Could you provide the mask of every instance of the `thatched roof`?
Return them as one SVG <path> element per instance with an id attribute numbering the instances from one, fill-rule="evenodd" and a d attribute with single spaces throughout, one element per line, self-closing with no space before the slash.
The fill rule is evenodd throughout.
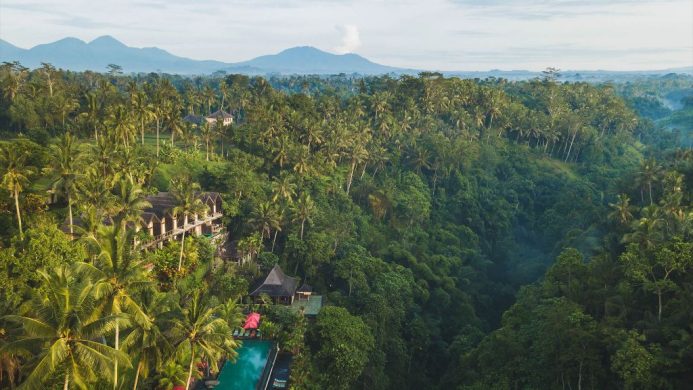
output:
<path id="1" fill-rule="evenodd" d="M 250 294 L 250 296 L 260 296 L 261 294 L 265 294 L 271 297 L 289 297 L 293 296 L 296 290 L 299 279 L 285 275 L 280 266 L 276 264 L 265 279 L 263 283 Z"/>

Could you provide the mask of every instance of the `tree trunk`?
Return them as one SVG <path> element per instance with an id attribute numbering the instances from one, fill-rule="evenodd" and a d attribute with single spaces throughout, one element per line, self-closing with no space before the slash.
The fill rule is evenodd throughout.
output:
<path id="1" fill-rule="evenodd" d="M 70 235 L 72 236 L 74 235 L 73 224 L 73 218 L 72 207 L 71 196 L 68 190 L 67 195 L 68 206 L 69 218 L 69 227 Z"/>
<path id="2" fill-rule="evenodd" d="M 119 349 L 119 324 L 116 320 L 115 327 L 115 350 L 118 351 Z M 117 389 L 118 381 L 118 362 L 117 358 L 114 362 L 114 389 Z"/>
<path id="3" fill-rule="evenodd" d="M 275 229 L 274 235 L 271 248 L 271 249 L 272 254 L 275 247 L 277 237 L 278 233 L 278 229 Z"/>
<path id="4" fill-rule="evenodd" d="M 14 193 L 14 197 L 17 216 L 19 232 L 20 236 L 20 240 L 23 240 L 23 232 L 21 216 L 18 198 L 19 194 L 19 192 L 15 187 Z"/>
<path id="5" fill-rule="evenodd" d="M 578 382 L 578 390 L 581 390 L 582 374 L 583 361 L 581 360 L 579 365 Z"/>
<path id="6" fill-rule="evenodd" d="M 141 119 L 141 142 L 143 146 L 145 143 L 144 137 L 145 133 L 144 119 Z"/>
<path id="7" fill-rule="evenodd" d="M 356 166 L 356 162 L 357 161 L 353 160 L 352 161 L 350 172 L 348 179 L 346 192 L 348 196 L 349 193 L 353 178 L 354 171 Z"/>
<path id="8" fill-rule="evenodd" d="M 181 242 L 181 247 L 178 266 L 178 271 L 180 272 L 182 267 L 182 263 L 184 251 L 185 230 L 185 219 L 184 221 L 183 232 Z"/>
<path id="9" fill-rule="evenodd" d="M 156 151 L 157 161 L 159 157 L 159 152 L 160 146 L 159 147 L 160 140 L 159 142 L 160 136 L 160 120 L 161 119 L 157 118 L 156 125 Z"/>
<path id="10" fill-rule="evenodd" d="M 195 355 L 194 352 L 194 346 L 191 345 L 191 358 L 189 368 L 188 376 L 186 384 L 186 390 L 189 390 L 190 386 L 191 376 L 192 378 L 192 373 L 194 362 Z"/>
<path id="11" fill-rule="evenodd" d="M 65 375 L 64 385 L 63 388 L 64 390 L 68 390 L 69 382 L 69 375 L 67 372 Z"/>
<path id="12" fill-rule="evenodd" d="M 661 322 L 662 308 L 662 293 L 661 289 L 659 289 L 657 290 L 658 300 L 658 322 Z"/>
<path id="13" fill-rule="evenodd" d="M 142 365 L 142 361 L 140 360 L 137 367 L 136 375 L 134 381 L 133 390 L 137 390 L 138 383 L 141 369 Z"/>
<path id="14" fill-rule="evenodd" d="M 304 230 L 304 225 L 306 220 L 305 218 L 303 219 L 302 220 L 300 234 L 300 239 L 303 240 Z"/>
<path id="15" fill-rule="evenodd" d="M 209 161 L 209 142 L 210 141 L 206 140 L 206 161 Z"/>
<path id="16" fill-rule="evenodd" d="M 650 205 L 654 204 L 653 203 L 652 190 L 652 183 L 650 180 L 648 183 L 649 197 L 650 201 Z"/>
<path id="17" fill-rule="evenodd" d="M 573 144 L 577 134 L 577 132 L 576 130 L 573 134 L 568 150 L 566 155 L 565 162 L 567 162 L 571 152 Z"/>

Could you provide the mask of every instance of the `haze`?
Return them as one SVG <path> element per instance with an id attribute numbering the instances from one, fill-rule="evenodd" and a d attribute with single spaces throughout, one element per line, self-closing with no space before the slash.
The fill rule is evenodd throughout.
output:
<path id="1" fill-rule="evenodd" d="M 185 57 L 235 62 L 301 45 L 310 45 L 336 53 L 357 52 L 377 62 L 393 66 L 434 70 L 542 69 L 549 66 L 571 69 L 643 70 L 693 66 L 693 0 L 586 0 L 582 1 L 562 0 L 431 0 L 425 1 L 353 0 L 211 0 L 190 1 L 174 0 L 64 1 L 3 0 L 0 4 L 0 38 L 25 48 L 71 36 L 88 41 L 100 35 L 112 35 L 130 46 L 144 47 L 155 46 Z"/>

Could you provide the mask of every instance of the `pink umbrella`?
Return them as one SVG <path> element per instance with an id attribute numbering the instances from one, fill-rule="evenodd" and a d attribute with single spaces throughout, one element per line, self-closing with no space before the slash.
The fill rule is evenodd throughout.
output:
<path id="1" fill-rule="evenodd" d="M 260 314 L 258 313 L 253 312 L 248 315 L 246 319 L 245 324 L 242 329 L 257 329 L 259 324 L 260 318 Z"/>

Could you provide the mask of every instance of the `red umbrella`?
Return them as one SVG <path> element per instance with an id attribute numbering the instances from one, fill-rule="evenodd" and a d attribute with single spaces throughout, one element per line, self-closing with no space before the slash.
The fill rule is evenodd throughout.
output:
<path id="1" fill-rule="evenodd" d="M 243 327 L 245 329 L 257 329 L 259 324 L 260 318 L 260 314 L 258 313 L 253 312 L 248 315 L 246 319 L 245 324 Z"/>

